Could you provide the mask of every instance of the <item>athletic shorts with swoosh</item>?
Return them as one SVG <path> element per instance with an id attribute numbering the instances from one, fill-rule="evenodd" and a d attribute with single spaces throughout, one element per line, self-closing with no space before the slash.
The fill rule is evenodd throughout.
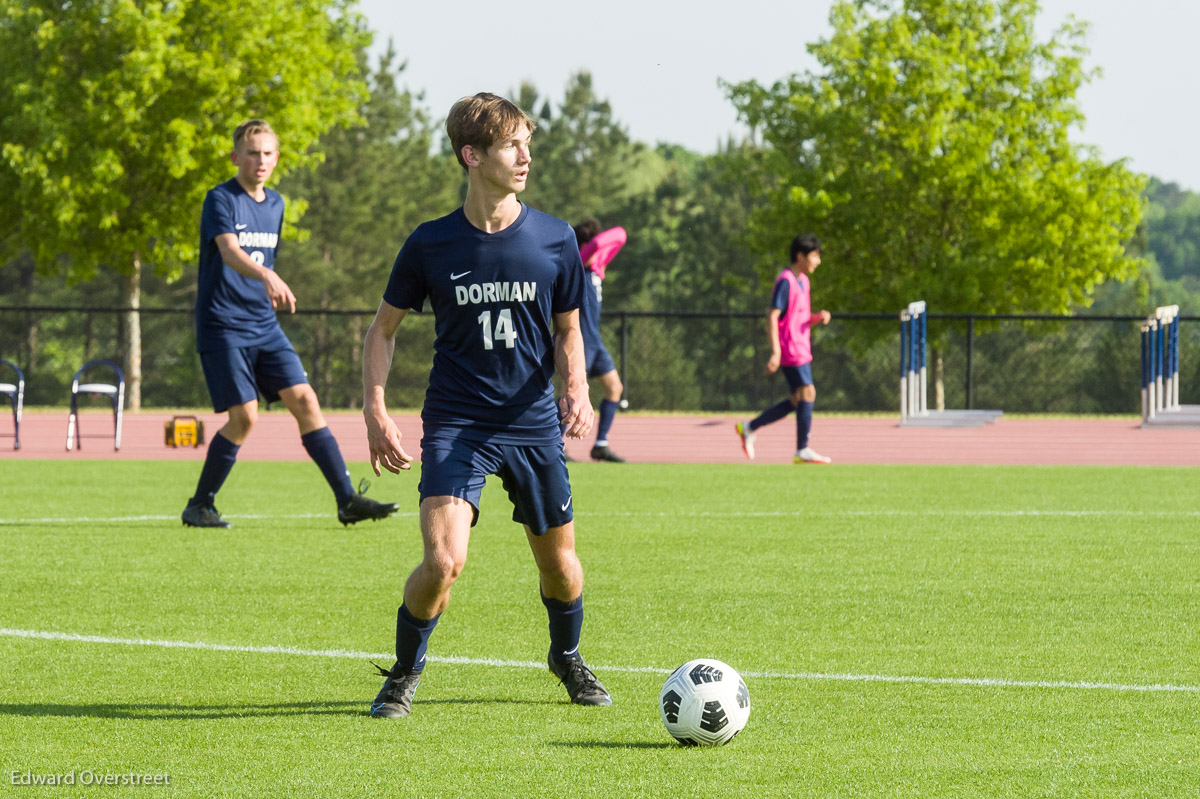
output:
<path id="1" fill-rule="evenodd" d="M 546 445 L 521 445 L 477 442 L 451 436 L 444 431 L 422 438 L 421 471 L 418 497 L 453 496 L 465 499 L 474 507 L 473 527 L 478 518 L 481 493 L 488 474 L 499 476 L 513 506 L 513 521 L 528 526 L 535 535 L 541 535 L 551 528 L 561 526 L 573 520 L 573 500 L 561 443 Z"/>

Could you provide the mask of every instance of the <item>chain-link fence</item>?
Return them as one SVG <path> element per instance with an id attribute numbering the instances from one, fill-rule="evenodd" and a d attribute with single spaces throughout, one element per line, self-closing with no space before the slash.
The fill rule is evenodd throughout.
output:
<path id="1" fill-rule="evenodd" d="M 1140 317 L 1082 316 L 929 314 L 929 406 L 935 407 L 939 384 L 945 408 L 997 408 L 1011 412 L 1093 414 L 1140 413 Z M 671 410 L 738 410 L 765 407 L 787 391 L 781 378 L 763 374 L 768 353 L 764 314 L 667 314 L 615 312 L 605 318 L 605 336 L 626 378 L 627 396 L 638 407 Z M 899 315 L 835 313 L 831 324 L 813 329 L 814 375 L 820 409 L 830 411 L 899 411 Z M 1200 403 L 1200 328 L 1181 327 L 1181 403 Z"/>
<path id="2" fill-rule="evenodd" d="M 935 406 L 940 373 L 945 408 L 997 408 L 1013 413 L 1138 413 L 1140 409 L 1139 317 L 930 314 L 928 326 L 931 407 Z M 787 392 L 782 378 L 763 374 L 768 354 L 764 313 L 677 313 L 606 311 L 601 324 L 604 338 L 622 374 L 632 409 L 671 411 L 748 411 L 771 404 Z M 64 405 L 74 371 L 89 358 L 108 358 L 123 364 L 126 308 L 0 307 L 0 357 L 17 362 L 25 372 L 27 405 Z M 813 329 L 814 373 L 820 411 L 898 411 L 899 325 L 897 314 L 836 313 L 830 325 Z M 361 406 L 361 346 L 374 310 L 307 311 L 280 317 L 326 409 Z M 205 407 L 209 400 L 194 345 L 194 317 L 189 310 L 140 308 L 143 407 Z M 398 332 L 388 400 L 395 409 L 420 407 L 432 358 L 433 322 L 430 314 L 409 314 Z M 1200 404 L 1200 326 L 1188 324 L 1200 319 L 1186 316 L 1181 329 L 1181 402 Z"/>

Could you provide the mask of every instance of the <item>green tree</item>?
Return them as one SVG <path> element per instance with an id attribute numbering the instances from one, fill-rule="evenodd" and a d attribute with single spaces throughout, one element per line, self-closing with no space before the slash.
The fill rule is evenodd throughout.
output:
<path id="1" fill-rule="evenodd" d="M 391 45 L 370 77 L 370 96 L 360 109 L 363 125 L 329 131 L 320 142 L 326 158 L 314 169 L 295 173 L 280 184 L 281 191 L 310 201 L 303 223 L 310 237 L 285 249 L 288 280 L 304 307 L 325 309 L 374 308 L 378 303 L 399 247 L 420 222 L 451 212 L 457 206 L 462 173 L 454 157 L 433 151 L 437 129 L 411 93 L 396 86 L 405 65 L 395 66 L 396 54 Z M 302 354 L 309 353 L 310 377 L 325 406 L 355 407 L 359 397 L 363 316 L 353 315 L 347 318 L 323 316 L 293 339 Z M 299 319 L 284 324 L 296 328 Z M 338 335 L 348 325 L 348 335 Z M 414 368 L 428 369 L 423 362 Z"/>
<path id="2" fill-rule="evenodd" d="M 756 271 L 754 254 L 742 244 L 741 233 L 756 202 L 745 183 L 741 162 L 754 150 L 732 141 L 714 155 L 699 155 L 677 146 L 663 144 L 642 154 L 639 177 L 655 176 L 650 188 L 632 194 L 601 221 L 626 227 L 629 241 L 608 272 L 604 290 L 606 314 L 602 321 L 604 336 L 614 354 L 619 353 L 619 318 L 612 311 L 618 309 L 729 314 L 767 308 L 768 292 Z M 626 379 L 634 403 L 662 408 L 713 407 L 724 401 L 735 407 L 752 407 L 749 394 L 757 390 L 766 356 L 759 358 L 758 349 L 767 342 L 760 320 L 748 325 L 731 317 L 678 317 L 661 320 L 631 318 L 624 329 L 632 362 Z"/>
<path id="3" fill-rule="evenodd" d="M 743 161 L 754 151 L 745 145 L 731 142 L 714 155 L 700 155 L 675 145 L 660 144 L 653 152 L 658 164 L 648 164 L 643 170 L 659 175 L 651 189 L 630 195 L 613 213 L 630 235 L 611 278 L 611 291 L 606 284 L 606 296 L 624 305 L 634 303 L 646 309 L 674 311 L 743 311 L 768 304 L 756 269 L 754 254 L 742 243 L 742 232 L 757 204 L 744 179 Z"/>
<path id="4" fill-rule="evenodd" d="M 205 191 L 230 176 L 230 134 L 236 123 L 253 116 L 267 117 L 280 134 L 284 173 L 320 157 L 313 147 L 324 130 L 353 122 L 366 89 L 356 55 L 370 41 L 350 0 L 303 0 L 282 4 L 260 0 L 245 0 L 234 7 L 211 0 L 76 0 L 0 0 L 0 51 L 5 54 L 0 84 L 0 236 L 8 254 L 29 250 L 42 276 L 63 276 L 73 284 L 106 272 L 122 276 L 124 303 L 133 309 L 140 305 L 140 272 L 145 267 L 174 278 L 197 257 L 197 216 Z M 131 408 L 140 406 L 141 361 L 139 315 L 134 311 L 126 318 L 126 364 Z M 294 202 L 288 219 L 297 219 L 304 203 Z"/>
<path id="5" fill-rule="evenodd" d="M 1148 205 L 1145 217 L 1146 247 L 1154 256 L 1162 271 L 1163 277 L 1168 280 L 1175 280 L 1188 275 L 1200 281 L 1200 195 L 1180 188 L 1177 184 L 1151 179 L 1146 191 Z"/>
<path id="6" fill-rule="evenodd" d="M 753 81 L 726 87 L 740 115 L 768 144 L 755 164 L 759 181 L 768 186 L 766 206 L 752 216 L 747 235 L 756 249 L 775 260 L 796 232 L 811 229 L 823 237 L 828 267 L 822 274 L 823 307 L 891 311 L 919 298 L 938 311 L 1015 312 L 1063 312 L 1090 301 L 1093 288 L 1105 280 L 1133 275 L 1139 262 L 1124 250 L 1140 219 L 1142 179 L 1119 162 L 1104 163 L 1093 148 L 1072 144 L 1068 134 L 1083 118 L 1076 101 L 1077 88 L 1091 76 L 1082 69 L 1084 24 L 1071 21 L 1046 42 L 1037 41 L 1032 26 L 1039 7 L 1036 0 L 842 0 L 831 10 L 832 36 L 808 47 L 821 65 L 821 72 L 792 76 L 767 88 Z"/>
<path id="7" fill-rule="evenodd" d="M 1160 305 L 1178 304 L 1185 315 L 1200 313 L 1200 195 L 1152 177 L 1144 192 L 1145 210 L 1136 235 L 1129 245 L 1129 252 L 1145 259 L 1134 277 L 1121 281 L 1110 281 L 1097 288 L 1093 312 L 1104 314 L 1141 315 Z"/>
<path id="8" fill-rule="evenodd" d="M 540 97 L 533 85 L 523 84 L 516 102 L 535 119 L 537 127 L 533 140 L 532 178 L 521 199 L 539 209 L 575 224 L 588 215 L 602 218 L 626 197 L 630 188 L 630 162 L 643 149 L 642 145 L 631 142 L 626 132 L 615 119 L 609 102 L 596 97 L 590 73 L 586 71 L 572 74 L 556 113 L 549 100 Z"/>

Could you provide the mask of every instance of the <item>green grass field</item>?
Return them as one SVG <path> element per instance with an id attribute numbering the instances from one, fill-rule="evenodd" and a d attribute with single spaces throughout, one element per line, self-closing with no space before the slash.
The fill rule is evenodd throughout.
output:
<path id="1" fill-rule="evenodd" d="M 465 571 L 431 643 L 431 659 L 410 719 L 388 722 L 365 715 L 380 683 L 367 659 L 390 651 L 402 582 L 419 557 L 415 474 L 377 479 L 371 495 L 403 502 L 401 516 L 344 529 L 334 520 L 332 499 L 312 464 L 240 463 L 219 499 L 232 531 L 186 530 L 177 518 L 199 471 L 196 462 L 0 461 L 0 737 L 4 750 L 1 795 L 300 797 L 476 796 L 1187 797 L 1200 795 L 1200 513 L 1195 471 L 1152 468 L 669 466 L 572 465 L 579 549 L 588 580 L 583 652 L 615 698 L 612 708 L 573 707 L 544 667 L 547 625 L 528 548 L 499 484 L 489 484 Z M 674 744 L 660 724 L 656 699 L 667 670 L 702 655 L 722 659 L 744 673 L 754 706 L 746 731 L 723 749 L 687 749 Z M 80 786 L 83 774 L 169 774 L 171 787 Z M 14 778 L 72 773 L 75 788 L 15 788 Z"/>

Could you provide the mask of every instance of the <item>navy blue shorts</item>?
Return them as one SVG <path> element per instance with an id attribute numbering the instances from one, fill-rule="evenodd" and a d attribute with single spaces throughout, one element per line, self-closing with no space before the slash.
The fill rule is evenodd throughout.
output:
<path id="1" fill-rule="evenodd" d="M 596 378 L 615 370 L 615 365 L 611 356 L 605 347 L 602 345 L 586 353 L 587 376 L 590 378 Z"/>
<path id="2" fill-rule="evenodd" d="M 572 494 L 561 444 L 527 446 L 476 442 L 436 435 L 422 439 L 421 478 L 418 486 L 420 499 L 436 496 L 452 496 L 467 500 L 474 508 L 473 526 L 478 519 L 480 496 L 488 474 L 498 475 L 514 507 L 512 521 L 528 526 L 535 535 L 541 535 L 551 528 L 564 525 L 573 519 Z"/>
<path id="3" fill-rule="evenodd" d="M 205 378 L 215 412 L 223 412 L 234 406 L 256 401 L 260 393 L 269 402 L 279 401 L 279 391 L 296 385 L 307 384 L 307 376 L 299 357 L 293 348 L 267 350 L 251 347 L 201 352 L 200 357 Z"/>
<path id="4" fill-rule="evenodd" d="M 788 383 L 789 387 L 793 392 L 803 386 L 813 386 L 813 380 L 810 362 L 799 366 L 781 366 L 780 370 L 784 376 Z"/>

